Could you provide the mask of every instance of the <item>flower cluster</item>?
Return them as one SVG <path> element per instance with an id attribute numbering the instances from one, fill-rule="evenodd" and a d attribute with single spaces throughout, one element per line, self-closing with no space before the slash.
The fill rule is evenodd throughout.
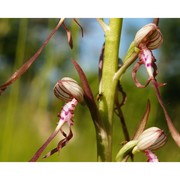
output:
<path id="1" fill-rule="evenodd" d="M 71 78 L 67 77 L 65 77 L 63 78 L 57 82 L 54 88 L 54 93 L 57 98 L 62 100 L 66 102 L 66 103 L 63 107 L 60 113 L 58 113 L 59 121 L 56 127 L 56 128 L 43 145 L 38 150 L 30 161 L 36 161 L 39 157 L 43 151 L 56 135 L 60 132 L 61 132 L 64 137 L 58 144 L 57 147 L 52 150 L 43 157 L 46 158 L 57 152 L 61 150 L 61 148 L 65 146 L 73 136 L 72 130 L 71 127 L 73 124 L 73 120 L 75 108 L 77 106 L 78 102 L 82 102 L 83 100 L 83 91 L 76 81 Z M 66 122 L 67 123 L 69 130 L 68 136 L 63 130 L 63 126 Z"/>

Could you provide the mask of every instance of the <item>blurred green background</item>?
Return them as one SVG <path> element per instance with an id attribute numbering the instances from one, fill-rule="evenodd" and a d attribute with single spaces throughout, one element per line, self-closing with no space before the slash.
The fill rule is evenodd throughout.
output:
<path id="1" fill-rule="evenodd" d="M 73 38 L 74 48 L 71 50 L 68 44 L 66 33 L 62 27 L 56 33 L 38 58 L 28 71 L 17 81 L 6 90 L 0 97 L 0 161 L 4 162 L 25 162 L 29 160 L 49 136 L 54 129 L 58 120 L 57 114 L 61 109 L 63 103 L 53 96 L 53 87 L 58 80 L 65 76 L 71 77 L 79 81 L 78 76 L 70 60 L 71 58 L 76 59 L 86 73 L 89 82 L 95 97 L 98 92 L 98 63 L 100 51 L 104 40 L 104 34 L 96 19 L 78 19 L 84 30 L 84 36 L 82 39 L 80 29 L 72 19 L 66 19 L 66 24 L 71 31 Z M 59 19 L 0 19 L 0 84 L 4 83 L 16 69 L 17 69 L 37 51 L 57 23 Z M 154 51 L 159 70 L 158 81 L 168 83 L 165 87 L 161 88 L 161 92 L 166 106 L 176 128 L 180 131 L 180 123 L 179 119 L 180 115 L 180 70 L 180 19 L 161 19 L 159 26 L 163 34 L 164 42 L 160 49 Z M 131 77 L 132 65 L 123 77 L 122 84 L 124 90 L 127 94 L 127 100 L 126 105 L 122 108 L 131 137 L 132 136 L 145 110 L 147 99 L 149 98 L 151 102 L 151 111 L 147 127 L 153 126 L 157 126 L 164 129 L 169 138 L 167 144 L 162 148 L 156 151 L 160 161 L 167 162 L 176 162 L 180 161 L 180 153 L 179 149 L 175 144 L 169 134 L 163 112 L 158 103 L 153 89 L 151 85 L 144 89 L 139 89 L 135 86 Z M 46 162 L 50 161 L 75 162 L 92 162 L 96 161 L 96 142 L 95 131 L 89 111 L 85 105 L 79 105 L 76 109 L 73 130 L 74 137 L 60 152 L 46 159 L 39 159 L 39 161 Z M 127 50 L 137 31 L 144 25 L 151 22 L 154 19 L 124 19 L 121 40 L 119 57 L 123 59 Z M 114 118 L 113 141 L 113 161 L 124 138 L 119 120 L 115 115 Z M 58 135 L 49 145 L 44 152 L 44 155 L 57 145 L 62 136 Z M 137 154 L 134 161 L 146 161 L 146 157 L 142 154 Z M 145 81 L 147 77 L 145 70 L 141 67 L 141 72 L 144 76 L 140 80 Z"/>

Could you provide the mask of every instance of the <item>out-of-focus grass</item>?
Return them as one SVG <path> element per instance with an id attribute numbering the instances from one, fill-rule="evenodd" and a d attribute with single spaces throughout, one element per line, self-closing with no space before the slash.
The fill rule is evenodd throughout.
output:
<path id="1" fill-rule="evenodd" d="M 77 33 L 77 26 L 71 25 L 75 49 L 71 51 L 67 43 L 66 34 L 58 34 L 53 37 L 38 59 L 34 64 L 31 69 L 26 72 L 21 78 L 8 88 L 0 97 L 0 161 L 16 161 L 25 162 L 29 160 L 49 136 L 54 129 L 58 120 L 57 113 L 61 110 L 63 103 L 54 97 L 53 92 L 53 87 L 57 80 L 65 76 L 71 76 L 78 80 L 77 74 L 70 60 L 71 56 L 78 59 L 80 50 L 76 47 L 80 47 L 79 40 L 80 33 Z M 60 153 L 46 159 L 40 159 L 38 160 L 44 162 L 61 161 L 78 161 L 82 162 L 89 161 L 96 161 L 96 141 L 95 132 L 90 114 L 86 106 L 82 104 L 77 107 L 74 120 L 73 133 L 74 135 L 71 141 L 62 149 Z M 122 85 L 127 94 L 127 100 L 126 105 L 122 108 L 131 137 L 141 118 L 145 110 L 145 107 L 148 97 L 151 101 L 151 111 L 148 124 L 148 128 L 151 124 L 166 128 L 165 119 L 156 119 L 160 116 L 163 117 L 153 90 L 151 86 L 145 89 L 140 89 L 136 88 L 132 81 L 130 71 L 123 76 Z M 5 69 L 0 82 L 3 83 L 17 68 L 21 66 L 27 57 L 26 52 L 32 52 L 32 49 L 27 49 L 30 44 L 36 43 L 36 39 L 32 39 L 32 42 L 28 38 L 33 23 L 33 19 L 19 19 L 16 49 L 14 49 L 15 53 L 15 58 L 14 63 L 10 62 L 7 71 Z M 157 151 L 157 155 L 161 161 L 180 161 L 180 155 L 178 149 L 170 137 L 165 147 Z M 122 132 L 120 123 L 118 118 L 114 115 L 113 146 L 113 160 L 121 145 L 121 143 L 124 139 Z M 97 74 L 89 73 L 88 78 L 95 97 L 98 91 L 98 78 Z M 39 36 L 46 34 L 46 38 L 48 33 L 55 25 L 55 20 L 50 19 L 46 21 L 47 27 L 43 32 L 37 31 Z M 49 145 L 43 154 L 45 154 L 55 147 L 62 137 L 59 134 Z M 136 161 L 144 161 L 147 159 L 140 154 L 134 157 Z M 12 23 L 11 21 L 6 21 L 7 24 Z M 91 66 L 90 61 L 88 66 Z"/>

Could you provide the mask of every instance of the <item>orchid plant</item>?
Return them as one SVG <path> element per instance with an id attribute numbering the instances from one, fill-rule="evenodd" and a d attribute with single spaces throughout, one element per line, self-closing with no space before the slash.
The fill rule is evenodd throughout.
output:
<path id="1" fill-rule="evenodd" d="M 115 18 L 110 19 L 108 24 L 105 23 L 103 19 L 98 18 L 97 21 L 103 29 L 105 37 L 99 60 L 99 93 L 97 98 L 94 97 L 85 73 L 78 63 L 73 59 L 71 61 L 78 73 L 80 81 L 80 85 L 73 79 L 68 77 L 64 77 L 59 80 L 54 87 L 54 95 L 59 99 L 65 103 L 58 115 L 59 120 L 55 129 L 43 145 L 39 148 L 30 161 L 37 161 L 50 142 L 51 142 L 58 133 L 62 134 L 64 138 L 60 140 L 56 147 L 44 156 L 42 157 L 47 158 L 55 153 L 60 151 L 69 141 L 73 136 L 72 124 L 74 124 L 73 119 L 75 113 L 75 109 L 78 104 L 83 102 L 88 106 L 84 107 L 89 109 L 96 132 L 97 152 L 97 161 L 114 161 L 112 155 L 112 134 L 114 114 L 116 114 L 120 119 L 122 124 L 122 128 L 125 138 L 125 142 L 122 148 L 120 146 L 115 159 L 117 161 L 127 161 L 130 156 L 133 161 L 133 156 L 138 152 L 143 152 L 147 157 L 149 162 L 159 162 L 158 157 L 152 152 L 163 146 L 167 140 L 167 136 L 161 128 L 154 127 L 146 128 L 147 123 L 150 111 L 150 101 L 148 101 L 146 110 L 132 138 L 130 137 L 126 123 L 122 112 L 121 107 L 126 104 L 126 93 L 123 89 L 121 84 L 122 76 L 138 57 L 140 61 L 136 62 L 132 72 L 132 76 L 137 87 L 144 88 L 151 82 L 153 85 L 159 103 L 163 110 L 169 130 L 176 144 L 180 147 L 180 135 L 174 126 L 170 117 L 165 107 L 158 88 L 166 84 L 157 82 L 156 77 L 158 73 L 157 68 L 156 61 L 154 56 L 152 50 L 159 48 L 163 43 L 163 37 L 158 25 L 159 19 L 154 19 L 154 22 L 146 25 L 139 30 L 136 34 L 134 40 L 130 45 L 123 63 L 119 67 L 119 53 L 120 39 L 123 19 Z M 0 95 L 13 83 L 23 75 L 31 66 L 41 53 L 52 37 L 60 27 L 64 28 L 67 34 L 69 44 L 72 49 L 73 47 L 73 39 L 70 31 L 65 23 L 65 19 L 60 19 L 60 21 L 37 52 L 10 77 L 5 83 L 0 86 Z M 136 73 L 141 65 L 144 65 L 149 77 L 145 85 L 143 85 L 137 80 Z M 63 129 L 64 124 L 67 124 L 69 131 L 67 135 Z M 83 37 L 83 28 L 78 21 L 74 19 L 75 23 L 80 27 Z M 122 102 L 119 102 L 119 96 L 122 95 Z"/>

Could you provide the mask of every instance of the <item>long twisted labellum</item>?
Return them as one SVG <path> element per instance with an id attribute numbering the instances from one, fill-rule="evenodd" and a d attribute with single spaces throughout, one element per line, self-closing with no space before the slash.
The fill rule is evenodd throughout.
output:
<path id="1" fill-rule="evenodd" d="M 43 44 L 35 54 L 27 61 L 14 73 L 12 75 L 5 83 L 0 86 L 0 96 L 4 90 L 5 91 L 7 87 L 13 83 L 18 79 L 29 69 L 32 64 L 38 57 L 41 53 L 42 51 L 48 43 L 51 38 L 59 28 L 62 24 L 64 20 L 65 19 L 61 19 L 58 23 L 57 25 L 48 37 Z"/>
<path id="2" fill-rule="evenodd" d="M 179 147 L 180 147 L 180 135 L 179 133 L 174 126 L 171 119 L 168 114 L 168 112 L 167 112 L 161 97 L 158 87 L 158 83 L 153 79 L 152 81 L 154 88 L 155 89 L 158 100 L 164 112 L 165 117 L 167 122 L 168 127 L 174 140 Z"/>
<path id="3" fill-rule="evenodd" d="M 46 154 L 43 158 L 47 158 L 54 154 L 55 153 L 61 150 L 69 141 L 73 136 L 72 130 L 70 128 L 70 131 L 68 135 L 58 143 L 58 146 Z"/>
<path id="4" fill-rule="evenodd" d="M 46 141 L 38 150 L 31 159 L 30 162 L 34 162 L 37 161 L 40 156 L 44 150 L 53 139 L 58 133 L 60 130 L 64 136 L 65 134 L 61 129 L 65 122 L 66 123 L 67 121 L 70 130 L 70 134 L 61 141 L 60 142 L 58 145 L 58 147 L 54 150 L 51 151 L 50 155 L 56 152 L 60 149 L 68 143 L 65 141 L 69 141 L 71 139 L 72 135 L 71 129 L 71 125 L 73 125 L 73 123 L 72 119 L 74 116 L 74 111 L 76 106 L 78 102 L 76 99 L 73 99 L 73 100 L 67 103 L 66 103 L 61 112 L 59 116 L 60 118 L 59 122 L 56 128 L 52 134 L 49 137 Z M 49 152 L 48 155 L 49 157 Z"/>

